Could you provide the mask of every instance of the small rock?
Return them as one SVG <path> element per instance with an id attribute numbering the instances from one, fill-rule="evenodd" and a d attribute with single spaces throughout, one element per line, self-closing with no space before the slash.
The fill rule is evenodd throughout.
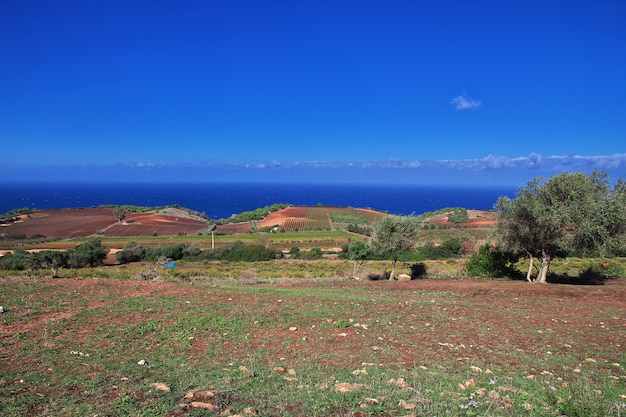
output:
<path id="1" fill-rule="evenodd" d="M 283 367 L 274 367 L 274 371 L 281 373 L 285 373 L 286 371 L 287 370 Z"/>
<path id="2" fill-rule="evenodd" d="M 142 359 L 143 360 L 138 361 L 137 364 L 141 366 L 143 366 L 147 365 L 147 361 Z"/>
<path id="3" fill-rule="evenodd" d="M 476 383 L 475 383 L 474 379 L 469 379 L 471 380 L 466 381 L 464 385 L 467 388 L 474 388 L 476 387 Z"/>
<path id="4" fill-rule="evenodd" d="M 289 328 L 289 331 L 297 331 L 298 329 L 297 327 L 293 326 Z"/>
<path id="5" fill-rule="evenodd" d="M 213 410 L 217 410 L 218 406 L 214 404 L 210 403 L 194 401 L 188 404 L 181 404 L 182 409 L 183 408 L 189 408 L 187 407 L 194 408 L 199 408 Z"/>
<path id="6" fill-rule="evenodd" d="M 411 277 L 409 275 L 405 274 L 399 274 L 397 278 L 399 282 L 406 282 L 411 281 Z"/>
<path id="7" fill-rule="evenodd" d="M 488 397 L 492 400 L 498 400 L 500 398 L 500 394 L 496 391 L 495 390 L 491 390 L 488 395 Z"/>
<path id="8" fill-rule="evenodd" d="M 170 388 L 166 385 L 162 383 L 158 382 L 160 383 L 152 383 L 151 386 L 152 387 L 156 390 L 159 391 L 170 392 Z"/>
<path id="9" fill-rule="evenodd" d="M 365 384 L 359 384 L 341 383 L 337 383 L 339 384 L 335 384 L 335 391 L 343 393 L 349 392 L 353 392 L 361 389 L 364 385 Z"/>
<path id="10" fill-rule="evenodd" d="M 4 309 L 3 306 L 0 306 L 0 313 L 4 313 Z"/>

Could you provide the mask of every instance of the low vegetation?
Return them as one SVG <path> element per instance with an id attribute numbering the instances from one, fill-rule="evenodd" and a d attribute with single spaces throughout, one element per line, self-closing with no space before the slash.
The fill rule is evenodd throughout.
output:
<path id="1" fill-rule="evenodd" d="M 497 228 L 455 226 L 468 222 L 468 211 L 456 208 L 418 217 L 390 216 L 371 218 L 358 211 L 309 207 L 301 225 L 233 235 L 88 238 L 46 243 L 33 252 L 30 239 L 15 239 L 15 249 L 0 256 L 0 311 L 3 359 L 0 377 L 0 407 L 3 416 L 117 415 L 181 417 L 206 415 L 235 416 L 544 416 L 626 416 L 626 358 L 623 347 L 626 262 L 623 235 L 625 224 L 578 216 L 591 208 L 623 221 L 625 189 L 621 181 L 611 190 L 598 173 L 589 178 L 564 176 L 545 183 L 534 182 L 520 200 L 501 200 L 498 205 L 503 221 Z M 546 271 L 546 282 L 583 285 L 527 286 L 524 271 Z M 238 215 L 224 222 L 246 221 L 255 223 L 281 204 Z M 583 189 L 589 179 L 598 193 L 592 200 L 570 198 L 572 190 Z M 449 221 L 442 227 L 427 223 L 433 216 Z M 129 206 L 115 210 L 115 218 L 121 223 Z M 414 282 L 381 282 L 396 276 Z M 514 232 L 525 228 L 536 231 L 527 235 Z M 550 273 L 543 267 L 548 254 Z M 118 264 L 111 265 L 112 248 Z"/>
<path id="2" fill-rule="evenodd" d="M 0 283 L 4 306 L 0 398 L 3 416 L 116 415 L 185 417 L 205 415 L 312 416 L 621 416 L 626 411 L 624 395 L 623 307 L 624 281 L 614 281 L 591 292 L 585 287 L 538 287 L 516 282 L 426 280 L 402 285 L 392 282 L 350 282 L 317 278 L 298 283 L 269 284 L 253 280 L 253 273 L 244 269 L 237 279 L 162 277 L 154 282 L 113 279 L 3 279 Z"/>

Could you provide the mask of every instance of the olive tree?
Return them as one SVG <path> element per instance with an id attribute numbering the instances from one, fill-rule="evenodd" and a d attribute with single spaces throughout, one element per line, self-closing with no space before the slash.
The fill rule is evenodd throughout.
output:
<path id="1" fill-rule="evenodd" d="M 50 269 L 52 278 L 58 278 L 58 270 L 62 267 L 67 266 L 68 262 L 69 256 L 67 252 L 60 251 L 46 250 L 32 255 L 36 255 L 36 259 L 38 263 L 41 268 Z"/>
<path id="2" fill-rule="evenodd" d="M 370 248 L 368 244 L 362 240 L 358 239 L 351 242 L 347 249 L 348 260 L 349 259 L 353 261 L 353 273 L 352 275 L 356 280 L 359 269 L 370 254 Z"/>
<path id="3" fill-rule="evenodd" d="M 76 246 L 73 250 L 68 251 L 69 256 L 68 263 L 73 267 L 79 268 L 96 266 L 101 264 L 106 257 L 110 249 L 101 244 L 101 240 L 96 238 L 91 238 L 85 242 Z"/>
<path id="4" fill-rule="evenodd" d="M 126 212 L 124 208 L 120 206 L 118 206 L 113 209 L 113 211 L 114 217 L 121 223 L 124 219 L 126 215 Z"/>
<path id="5" fill-rule="evenodd" d="M 518 191 L 516 199 L 501 197 L 494 207 L 499 214 L 497 224 L 496 233 L 499 246 L 504 250 L 514 251 L 530 257 L 530 263 L 526 280 L 531 281 L 534 256 L 541 259 L 541 266 L 536 281 L 545 284 L 551 260 L 569 254 L 575 254 L 583 256 L 606 254 L 607 250 L 619 243 L 618 239 L 626 230 L 626 186 L 621 179 L 611 188 L 606 172 L 595 171 L 590 174 L 565 172 L 545 180 L 538 178 L 532 180 Z"/>
<path id="6" fill-rule="evenodd" d="M 375 253 L 392 258 L 392 270 L 389 279 L 394 279 L 397 260 L 400 252 L 410 249 L 414 247 L 421 230 L 421 224 L 416 217 L 410 216 L 387 216 L 375 225 L 372 234 L 372 247 Z"/>

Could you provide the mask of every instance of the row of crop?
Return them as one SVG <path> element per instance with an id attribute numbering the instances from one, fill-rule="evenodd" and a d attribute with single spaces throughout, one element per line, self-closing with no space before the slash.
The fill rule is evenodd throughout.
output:
<path id="1" fill-rule="evenodd" d="M 310 220 L 321 221 L 327 221 L 328 223 L 328 209 L 324 208 L 307 208 L 306 213 L 306 219 Z"/>
<path id="2" fill-rule="evenodd" d="M 373 224 L 378 222 L 382 218 L 380 214 L 377 214 L 373 212 L 353 209 L 353 211 L 361 217 L 366 222 L 370 224 Z"/>
<path id="3" fill-rule="evenodd" d="M 329 213 L 330 218 L 333 223 L 354 224 L 366 224 L 368 220 L 366 220 L 356 212 L 334 211 Z"/>
<path id="4" fill-rule="evenodd" d="M 287 231 L 302 231 L 331 230 L 331 225 L 328 219 L 319 220 L 303 219 L 287 219 L 284 224 L 283 228 Z"/>

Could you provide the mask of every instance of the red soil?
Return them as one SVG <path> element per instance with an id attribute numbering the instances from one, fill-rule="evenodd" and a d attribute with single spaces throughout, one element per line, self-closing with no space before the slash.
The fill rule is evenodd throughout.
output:
<path id="1" fill-rule="evenodd" d="M 442 214 L 434 217 L 429 220 L 428 219 L 428 223 L 439 225 L 452 225 L 466 227 L 490 226 L 495 224 L 495 215 L 493 212 L 481 210 L 467 210 L 469 218 L 469 222 L 455 224 L 453 223 L 448 223 L 448 214 Z"/>
<path id="2" fill-rule="evenodd" d="M 286 220 L 292 218 L 306 218 L 307 207 L 288 207 L 281 210 L 271 213 L 262 220 L 260 222 L 260 228 L 275 226 L 276 225 L 283 227 Z"/>
<path id="3" fill-rule="evenodd" d="M 84 209 L 69 209 L 38 211 L 31 214 L 22 216 L 20 221 L 3 225 L 0 229 L 0 233 L 15 235 L 23 234 L 29 237 L 36 234 L 43 235 L 48 238 L 70 238 L 90 236 L 99 233 L 105 236 L 149 236 L 155 231 L 160 235 L 173 235 L 181 233 L 190 234 L 195 234 L 206 230 L 206 222 L 186 217 L 153 212 L 143 213 L 128 213 L 124 223 L 120 223 L 115 219 L 112 208 L 88 208 Z"/>

